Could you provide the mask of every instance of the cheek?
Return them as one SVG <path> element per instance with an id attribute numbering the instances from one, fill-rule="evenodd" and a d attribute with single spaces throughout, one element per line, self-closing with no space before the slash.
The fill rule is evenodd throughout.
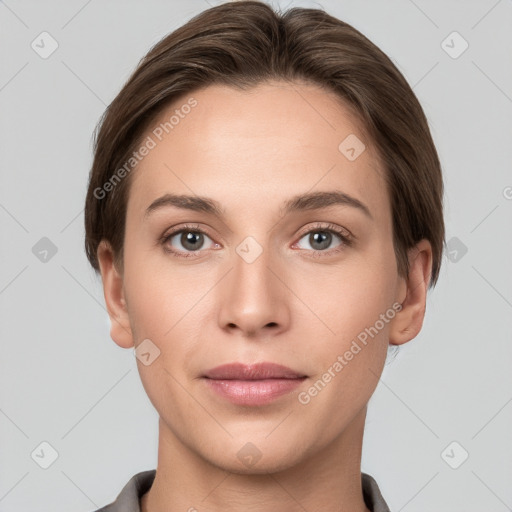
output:
<path id="1" fill-rule="evenodd" d="M 147 393 L 152 397 L 162 396 L 164 386 L 173 395 L 179 391 L 179 386 L 175 383 L 166 370 L 182 382 L 187 375 L 194 374 L 194 363 L 197 359 L 197 355 L 205 351 L 205 324 L 211 323 L 215 313 L 215 306 L 219 302 L 214 300 L 215 273 L 211 271 L 200 271 L 197 266 L 190 265 L 179 268 L 161 257 L 147 258 L 143 261 L 137 262 L 135 258 L 126 263 L 125 284 L 130 321 L 136 344 L 148 338 L 159 349 L 159 356 L 149 368 L 139 364 L 140 374 Z"/>
<path id="2" fill-rule="evenodd" d="M 392 263 L 382 264 L 367 257 L 362 256 L 339 266 L 317 271 L 313 273 L 305 271 L 300 273 L 293 286 L 296 295 L 302 299 L 305 308 L 309 310 L 310 324 L 317 324 L 317 332 L 322 333 L 326 339 L 337 340 L 337 344 L 341 346 L 367 327 L 373 325 L 386 310 L 391 307 L 393 302 L 396 277 L 393 271 Z"/>
<path id="3" fill-rule="evenodd" d="M 306 323 L 310 340 L 303 339 L 305 346 L 314 346 L 315 350 L 307 352 L 317 373 L 314 381 L 322 380 L 316 388 L 323 390 L 323 384 L 330 389 L 326 392 L 322 391 L 323 399 L 328 401 L 358 396 L 363 400 L 371 394 L 386 359 L 390 324 L 395 315 L 395 311 L 392 307 L 396 282 L 392 249 L 383 247 L 381 252 L 377 251 L 354 258 L 337 269 L 333 268 L 328 272 L 319 272 L 314 276 L 305 272 L 296 285 L 300 287 L 297 292 L 298 296 L 308 298 L 304 301 L 314 315 L 308 312 L 310 320 Z"/>
<path id="4" fill-rule="evenodd" d="M 368 401 L 376 388 L 387 354 L 389 326 L 394 316 L 392 288 L 389 274 L 380 271 L 370 272 L 366 267 L 363 280 L 355 273 L 344 273 L 344 279 L 334 276 L 330 279 L 316 279 L 314 283 L 323 285 L 324 295 L 307 280 L 304 285 L 315 291 L 310 297 L 309 304 L 322 321 L 310 322 L 308 329 L 310 344 L 304 338 L 305 346 L 313 346 L 314 350 L 308 350 L 308 357 L 315 372 L 309 380 L 309 385 L 297 398 L 304 412 L 312 419 L 314 428 L 322 428 L 326 437 L 335 436 L 357 412 L 361 410 Z"/>
<path id="5" fill-rule="evenodd" d="M 212 274 L 198 270 L 195 265 L 185 265 L 181 267 L 171 261 L 160 248 L 147 251 L 139 250 L 127 240 L 125 254 L 125 291 L 129 308 L 130 320 L 144 337 L 154 336 L 159 339 L 165 338 L 176 323 L 181 322 L 200 300 L 205 291 L 212 285 Z"/>

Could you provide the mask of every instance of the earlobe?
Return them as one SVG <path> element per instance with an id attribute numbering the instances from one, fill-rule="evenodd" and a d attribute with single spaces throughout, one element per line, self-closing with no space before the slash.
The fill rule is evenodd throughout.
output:
<path id="1" fill-rule="evenodd" d="M 103 239 L 98 246 L 97 255 L 102 279 L 105 302 L 111 322 L 110 334 L 113 341 L 122 348 L 129 348 L 134 346 L 133 339 L 125 297 L 124 298 L 123 277 L 114 264 L 114 255 L 109 243 Z"/>
<path id="2" fill-rule="evenodd" d="M 393 345 L 401 345 L 411 340 L 416 337 L 422 328 L 426 307 L 427 293 L 430 281 L 432 265 L 432 250 L 430 242 L 424 239 L 419 242 L 415 247 L 409 250 L 409 275 L 407 279 L 404 278 L 400 287 L 400 295 L 402 307 L 393 320 L 390 327 L 389 336 L 389 343 Z"/>

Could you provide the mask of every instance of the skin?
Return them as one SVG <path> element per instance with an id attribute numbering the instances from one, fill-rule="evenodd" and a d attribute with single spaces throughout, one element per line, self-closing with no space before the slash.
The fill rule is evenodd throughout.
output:
<path id="1" fill-rule="evenodd" d="M 389 343 L 399 345 L 415 338 L 422 326 L 432 262 L 431 246 L 425 239 L 409 251 L 410 271 L 407 280 L 398 275 L 392 240 L 391 207 L 383 179 L 381 163 L 354 118 L 333 94 L 310 84 L 272 82 L 244 92 L 216 84 L 183 97 L 163 113 L 156 126 L 192 95 L 199 103 L 138 165 L 132 178 L 127 209 L 123 270 L 116 268 L 109 243 L 101 242 L 98 253 L 106 303 L 111 320 L 111 337 L 120 347 L 132 349 L 148 338 L 161 352 L 148 367 L 137 360 L 141 381 L 160 417 L 158 463 L 155 481 L 142 500 L 142 511 L 319 511 L 367 512 L 361 489 L 361 449 L 367 405 L 383 369 Z M 297 389 L 266 406 L 246 407 L 233 404 L 209 390 L 201 376 L 208 369 L 233 361 L 248 363 L 267 361 L 284 365 L 309 376 Z M 403 308 L 307 405 L 299 402 L 298 393 L 309 389 L 346 350 L 357 335 L 376 322 L 396 302 Z M 340 205 L 282 215 L 282 203 L 298 193 L 341 190 L 367 205 L 371 218 L 355 207 Z M 164 193 L 205 196 L 220 202 L 225 217 L 168 206 L 144 217 L 146 208 Z M 197 250 L 188 249 L 179 235 L 160 244 L 161 237 L 184 223 L 192 223 L 207 234 Z M 324 231 L 327 224 L 350 231 L 355 241 L 348 247 L 334 233 L 324 248 L 309 235 Z M 351 133 L 367 145 L 358 158 L 350 162 L 337 147 Z M 263 251 L 251 264 L 235 251 L 247 236 L 254 237 Z M 260 461 L 248 468 L 236 455 L 250 441 L 261 453 Z M 193 256 L 185 259 L 163 250 L 165 246 Z"/>

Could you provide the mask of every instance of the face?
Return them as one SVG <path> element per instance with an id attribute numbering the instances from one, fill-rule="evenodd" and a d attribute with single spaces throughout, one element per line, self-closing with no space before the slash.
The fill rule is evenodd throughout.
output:
<path id="1" fill-rule="evenodd" d="M 264 472 L 289 467 L 329 446 L 347 430 L 365 407 L 378 382 L 387 353 L 388 336 L 402 291 L 393 248 L 391 210 L 380 162 L 353 118 L 332 94 L 311 85 L 274 82 L 243 92 L 223 86 L 211 86 L 184 97 L 167 110 L 147 134 L 156 143 L 133 172 L 127 209 L 122 292 L 129 320 L 130 342 L 116 340 L 125 347 L 145 342 L 153 361 L 148 366 L 137 360 L 142 383 L 161 420 L 161 434 L 171 443 L 179 442 L 212 464 L 236 472 Z M 287 367 L 292 373 L 233 373 L 211 370 L 230 363 L 249 365 L 267 362 Z M 177 108 L 181 114 L 169 133 L 155 128 L 171 118 Z M 246 455 L 262 458 L 251 469 Z M 181 108 L 192 97 L 197 102 L 193 108 Z M 165 195 L 192 196 L 180 202 Z"/>

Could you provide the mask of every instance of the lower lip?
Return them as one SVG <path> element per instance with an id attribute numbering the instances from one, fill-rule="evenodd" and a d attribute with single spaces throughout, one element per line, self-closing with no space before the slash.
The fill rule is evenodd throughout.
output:
<path id="1" fill-rule="evenodd" d="M 306 378 L 288 379 L 243 380 L 221 380 L 205 378 L 207 385 L 214 391 L 225 398 L 238 405 L 246 405 L 250 406 L 265 405 L 297 388 L 305 379 Z"/>

